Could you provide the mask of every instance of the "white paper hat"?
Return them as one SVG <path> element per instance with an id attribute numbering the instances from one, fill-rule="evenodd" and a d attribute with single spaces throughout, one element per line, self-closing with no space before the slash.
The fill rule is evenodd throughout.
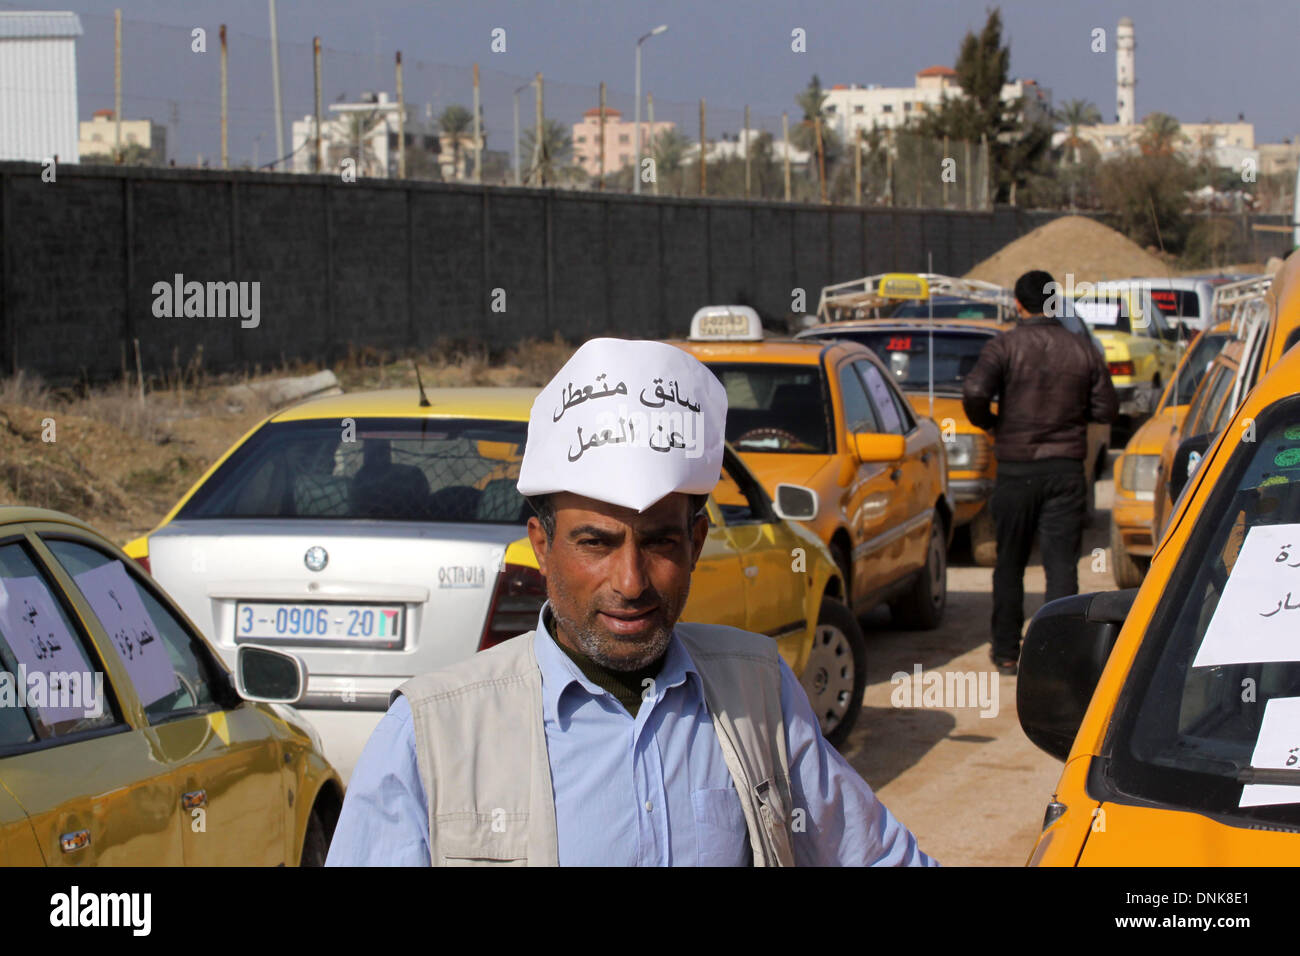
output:
<path id="1" fill-rule="evenodd" d="M 641 512 L 671 493 L 708 494 L 720 480 L 727 406 L 726 390 L 710 370 L 690 354 L 666 343 L 598 337 L 583 344 L 532 403 L 526 445 L 517 486 L 522 495 L 538 495 L 566 491 Z"/>

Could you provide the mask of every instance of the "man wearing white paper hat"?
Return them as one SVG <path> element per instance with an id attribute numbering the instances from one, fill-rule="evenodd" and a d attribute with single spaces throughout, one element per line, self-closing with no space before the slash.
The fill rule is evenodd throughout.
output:
<path id="1" fill-rule="evenodd" d="M 533 403 L 518 487 L 537 511 L 527 529 L 548 589 L 536 629 L 451 667 L 415 678 L 400 687 L 356 767 L 330 850 L 328 865 L 739 865 L 934 864 L 822 735 L 806 695 L 769 638 L 725 626 L 678 623 L 708 530 L 703 504 L 720 477 L 726 413 L 726 390 L 699 360 L 665 343 L 600 338 L 583 345 Z"/>

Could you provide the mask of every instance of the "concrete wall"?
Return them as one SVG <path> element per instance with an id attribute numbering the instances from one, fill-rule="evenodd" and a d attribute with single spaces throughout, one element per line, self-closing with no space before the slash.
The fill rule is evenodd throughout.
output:
<path id="1" fill-rule="evenodd" d="M 39 164 L 0 163 L 0 371 L 32 370 L 52 381 L 109 379 L 131 364 L 137 338 L 146 375 L 188 362 L 200 348 L 209 371 L 273 365 L 289 359 L 334 360 L 353 346 L 393 350 L 426 347 L 442 339 L 478 339 L 493 349 L 557 332 L 574 341 L 600 333 L 653 338 L 683 333 L 696 307 L 721 302 L 750 304 L 768 319 L 790 313 L 796 288 L 805 291 L 804 310 L 813 311 L 821 286 L 874 272 L 926 269 L 958 275 L 1008 242 L 1057 214 L 1002 208 L 984 213 L 687 200 L 563 191 L 366 180 L 345 184 L 335 177 L 161 169 L 59 168 L 56 182 L 42 182 Z M 260 318 L 257 328 L 242 328 L 239 317 L 155 317 L 155 282 L 172 282 L 178 272 L 189 282 L 259 282 Z"/>

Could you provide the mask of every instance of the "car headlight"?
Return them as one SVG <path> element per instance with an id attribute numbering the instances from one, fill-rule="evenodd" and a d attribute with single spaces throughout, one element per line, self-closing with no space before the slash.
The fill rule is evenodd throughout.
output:
<path id="1" fill-rule="evenodd" d="M 1154 492 L 1160 464 L 1160 455 L 1125 455 L 1121 471 L 1120 480 L 1121 487 L 1131 492 L 1148 493 Z"/>
<path id="2" fill-rule="evenodd" d="M 948 467 L 950 471 L 959 470 L 982 470 L 987 463 L 988 441 L 983 435 L 967 434 L 956 434 L 945 441 Z"/>

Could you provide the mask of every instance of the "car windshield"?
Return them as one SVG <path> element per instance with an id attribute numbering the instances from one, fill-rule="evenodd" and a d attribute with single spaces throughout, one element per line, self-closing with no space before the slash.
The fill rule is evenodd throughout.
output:
<path id="1" fill-rule="evenodd" d="M 826 454 L 831 447 L 828 422 L 827 405 L 820 366 L 767 364 L 709 363 L 709 367 L 726 389 L 728 403 L 726 438 L 741 452 L 806 453 Z"/>
<path id="2" fill-rule="evenodd" d="M 1109 297 L 1103 294 L 1099 296 L 1086 295 L 1075 299 L 1066 305 L 1096 333 L 1113 332 L 1131 335 L 1130 308 L 1125 296 Z"/>
<path id="3" fill-rule="evenodd" d="M 354 419 L 268 423 L 235 451 L 202 486 L 176 516 L 180 519 L 253 518 L 369 519 L 374 520 L 492 523 L 525 523 L 530 511 L 515 487 L 526 436 L 526 422 L 463 419 L 360 418 Z"/>
<path id="4" fill-rule="evenodd" d="M 1117 717 L 1104 751 L 1110 760 L 1109 775 L 1120 792 L 1145 800 L 1263 823 L 1300 824 L 1300 785 L 1300 772 L 1299 753 L 1292 738 L 1300 710 L 1300 643 L 1294 639 L 1300 624 L 1300 396 L 1277 403 L 1254 421 L 1257 440 L 1241 441 L 1209 495 L 1154 614 L 1117 706 Z"/>
<path id="5" fill-rule="evenodd" d="M 927 391 L 929 379 L 929 332 L 923 328 L 856 330 L 837 333 L 835 337 L 859 342 L 873 351 L 889 370 L 899 388 L 905 391 Z M 937 330 L 933 332 L 934 354 L 934 378 L 936 390 L 960 393 L 964 377 L 973 369 L 983 347 L 994 337 L 994 333 L 942 331 Z"/>
<path id="6" fill-rule="evenodd" d="M 1195 345 L 1181 365 L 1175 387 L 1169 394 L 1165 405 L 1189 404 L 1200 382 L 1208 371 L 1214 358 L 1231 337 L 1227 332 L 1207 333 L 1200 336 Z"/>
<path id="7" fill-rule="evenodd" d="M 905 303 L 891 314 L 891 318 L 923 318 L 932 316 L 936 318 L 999 318 L 999 306 L 995 303 L 974 301 L 946 300 L 935 301 L 931 309 L 930 304 L 922 300 L 913 300 Z"/>
<path id="8" fill-rule="evenodd" d="M 1194 290 L 1182 289 L 1168 289 L 1152 288 L 1151 296 L 1156 306 L 1166 318 L 1200 318 L 1200 301 L 1198 293 Z"/>

